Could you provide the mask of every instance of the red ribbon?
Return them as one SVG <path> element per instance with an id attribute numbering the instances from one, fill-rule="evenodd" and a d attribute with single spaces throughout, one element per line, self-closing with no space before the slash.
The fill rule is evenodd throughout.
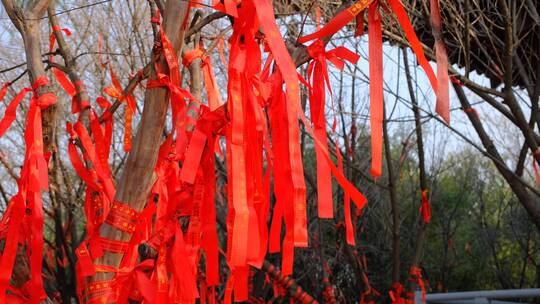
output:
<path id="1" fill-rule="evenodd" d="M 379 4 L 378 0 L 369 6 L 368 17 L 369 53 L 370 65 L 369 63 L 370 86 L 370 116 L 371 138 L 372 161 L 371 174 L 375 177 L 380 177 L 382 173 L 382 144 L 383 136 L 382 127 L 384 116 L 383 76 L 382 47 L 382 38 L 381 17 L 379 11 Z"/>
<path id="2" fill-rule="evenodd" d="M 304 43 L 312 40 L 319 39 L 330 36 L 334 34 L 342 28 L 372 3 L 375 0 L 360 0 L 355 3 L 346 9 L 343 10 L 339 13 L 326 24 L 319 30 L 313 33 L 299 38 L 298 41 L 300 43 Z"/>
<path id="3" fill-rule="evenodd" d="M 42 278 L 43 224 L 43 216 L 41 190 L 48 190 L 48 178 L 47 163 L 44 153 L 42 129 L 41 111 L 56 103 L 56 96 L 52 93 L 45 93 L 38 95 L 37 91 L 40 87 L 48 85 L 49 81 L 45 75 L 37 78 L 31 88 L 24 88 L 7 107 L 5 115 L 0 124 L 0 136 L 4 135 L 16 116 L 16 108 L 27 93 L 33 92 L 27 117 L 24 136 L 26 147 L 25 158 L 18 183 L 18 192 L 11 201 L 1 221 L 3 225 L 7 225 L 7 230 L 4 250 L 0 259 L 0 302 L 6 303 L 6 290 L 8 289 L 17 250 L 20 234 L 21 224 L 27 225 L 26 231 L 23 227 L 23 235 L 27 238 L 30 245 L 30 272 L 29 291 L 32 303 L 37 303 L 45 297 Z M 0 94 L 5 94 L 5 86 Z M 31 235 L 25 235 L 28 231 Z"/>
<path id="4" fill-rule="evenodd" d="M 226 14 L 236 18 L 240 16 L 238 14 L 237 1 L 233 0 L 223 0 L 225 1 L 214 0 L 212 5 L 212 9 L 213 8 Z"/>
<path id="5" fill-rule="evenodd" d="M 227 108 L 230 115 L 231 122 L 227 132 L 227 155 L 232 158 L 229 162 L 230 172 L 228 178 L 231 195 L 232 209 L 232 229 L 228 230 L 232 237 L 230 242 L 231 246 L 229 261 L 232 267 L 241 267 L 247 265 L 249 246 L 248 230 L 255 227 L 250 226 L 250 210 L 248 204 L 248 188 L 247 172 L 250 168 L 246 167 L 246 153 L 248 142 L 246 135 L 246 119 L 248 110 L 246 106 L 247 90 L 249 84 L 246 80 L 251 74 L 247 67 L 247 47 L 254 44 L 253 35 L 248 32 L 246 28 L 241 27 L 244 22 L 253 22 L 253 15 L 245 17 L 242 23 L 236 23 L 235 31 L 231 39 L 231 50 L 229 66 L 229 88 Z M 247 7 L 241 7 L 242 12 Z M 258 56 L 255 52 L 252 56 Z M 252 47 L 250 50 L 256 51 Z"/>
<path id="6" fill-rule="evenodd" d="M 322 40 L 317 40 L 307 48 L 309 54 L 314 59 L 308 66 L 308 79 L 312 79 L 312 85 L 309 93 L 311 114 L 315 131 L 315 135 L 322 144 L 322 149 L 327 149 L 327 143 L 326 120 L 324 111 L 326 98 L 325 83 L 331 95 L 332 94 L 330 82 L 328 74 L 327 60 L 331 62 L 340 70 L 344 68 L 344 59 L 354 64 L 358 61 L 359 56 L 344 47 L 338 47 L 329 51 L 325 51 L 325 47 Z M 330 169 L 322 154 L 321 147 L 317 146 L 315 148 L 317 163 L 317 170 L 318 214 L 320 218 L 333 218 L 332 188 L 332 181 Z"/>
<path id="7" fill-rule="evenodd" d="M 355 235 L 354 228 L 352 220 L 351 212 L 350 199 L 349 193 L 344 193 L 344 212 L 346 232 L 346 240 L 349 245 L 354 246 L 355 244 Z M 336 139 L 336 152 L 338 163 L 338 168 L 339 172 L 343 174 L 343 161 L 341 153 L 338 142 Z"/>
<path id="8" fill-rule="evenodd" d="M 124 135 L 124 151 L 128 152 L 131 150 L 132 130 L 132 122 L 133 116 L 136 111 L 136 103 L 134 98 L 131 92 L 124 96 L 123 93 L 123 89 L 115 74 L 111 64 L 109 64 L 109 69 L 112 83 L 114 87 L 106 87 L 103 92 L 112 97 L 121 101 L 127 101 L 127 106 L 125 110 L 124 122 L 125 121 L 124 128 L 125 126 Z"/>
<path id="9" fill-rule="evenodd" d="M 85 100 L 79 100 L 79 97 L 77 95 L 77 88 L 80 90 L 85 90 L 84 84 L 80 80 L 73 85 L 71 82 L 63 71 L 53 67 L 52 70 L 54 76 L 57 81 L 64 90 L 72 99 L 72 113 L 75 114 L 80 112 L 81 110 L 89 107 L 89 101 Z M 59 31 L 63 31 L 68 37 L 71 36 L 71 31 L 66 28 L 61 28 L 58 26 L 53 26 L 49 41 L 50 44 L 49 51 L 51 54 L 49 58 L 50 61 L 53 62 L 54 58 L 53 52 L 56 39 L 55 33 L 53 32 Z"/>
<path id="10" fill-rule="evenodd" d="M 392 304 L 406 304 L 406 299 L 401 296 L 404 292 L 404 288 L 402 284 L 398 282 L 394 282 L 392 285 L 393 290 L 389 291 L 389 295 L 392 301 Z"/>
<path id="11" fill-rule="evenodd" d="M 185 54 L 182 62 L 184 66 L 188 67 L 194 59 L 200 59 L 202 63 L 201 65 L 203 73 L 206 93 L 207 93 L 208 103 L 209 106 L 212 111 L 216 109 L 223 104 L 219 91 L 212 67 L 212 64 L 210 56 L 205 55 L 204 51 L 200 48 L 197 48 L 191 51 L 190 51 Z"/>
<path id="12" fill-rule="evenodd" d="M 430 222 L 431 214 L 431 208 L 428 196 L 428 191 L 427 189 L 423 189 L 421 194 L 422 198 L 420 210 L 420 212 L 422 215 L 424 223 L 427 224 Z"/>
<path id="13" fill-rule="evenodd" d="M 397 18 L 410 44 L 411 48 L 415 54 L 420 65 L 424 70 L 437 97 L 441 100 L 439 103 L 439 111 L 448 111 L 447 104 L 448 100 L 447 93 L 444 93 L 441 97 L 439 89 L 437 79 L 425 55 L 421 44 L 416 34 L 405 9 L 399 0 L 388 0 L 387 3 L 389 4 Z M 442 77 L 443 70 L 448 71 L 444 67 L 444 62 L 439 60 L 440 66 L 438 63 L 438 69 Z M 449 113 L 442 112 L 442 117 L 449 120 Z M 440 82 L 446 82 L 446 87 L 448 84 L 448 78 L 441 77 Z M 438 57 L 440 54 L 442 60 L 443 52 L 443 50 L 438 50 Z"/>
<path id="14" fill-rule="evenodd" d="M 273 89 L 275 90 L 269 108 L 269 112 L 272 140 L 272 150 L 274 157 L 274 162 L 279 165 L 273 167 L 274 183 L 274 193 L 276 197 L 276 203 L 274 204 L 273 213 L 269 238 L 269 253 L 279 252 L 280 248 L 280 241 L 282 225 L 282 218 L 285 222 L 286 228 L 283 243 L 282 256 L 282 272 L 286 275 L 292 274 L 294 253 L 294 209 L 288 206 L 293 199 L 293 192 L 290 186 L 292 184 L 291 163 L 289 159 L 289 137 L 287 123 L 285 95 L 281 90 L 282 83 L 279 81 L 275 81 Z M 279 77 L 274 78 L 279 80 Z"/>
<path id="15" fill-rule="evenodd" d="M 300 93 L 296 68 L 293 61 L 288 52 L 277 25 L 273 14 L 268 13 L 274 10 L 269 0 L 253 0 L 253 1 L 259 21 L 264 31 L 267 42 L 286 85 L 287 115 L 288 124 L 289 142 L 288 148 L 289 150 L 292 178 L 292 182 L 293 196 L 292 200 L 294 211 L 294 245 L 300 247 L 306 247 L 308 243 L 306 204 L 306 190 L 303 166 L 301 159 L 301 153 L 299 145 L 300 139 L 299 133 L 298 116 L 301 112 L 300 103 Z"/>
<path id="16" fill-rule="evenodd" d="M 172 112 L 173 126 L 176 130 L 176 157 L 179 159 L 183 159 L 186 147 L 187 147 L 186 120 L 186 104 L 185 100 L 187 99 L 191 101 L 199 103 L 197 99 L 190 94 L 190 92 L 182 88 L 177 84 L 168 76 L 161 73 L 157 73 L 158 80 L 149 79 L 147 83 L 147 88 L 149 89 L 161 87 L 167 88 L 170 93 Z"/>
<path id="17" fill-rule="evenodd" d="M 133 267 L 126 267 L 118 270 L 115 278 L 115 282 L 118 287 L 118 303 L 127 303 L 128 298 L 133 298 L 134 293 L 139 294 L 147 303 L 156 303 L 155 298 L 156 290 L 147 274 L 154 269 L 154 260 L 148 259 Z"/>
<path id="18" fill-rule="evenodd" d="M 442 35 L 442 22 L 440 12 L 439 0 L 430 0 L 430 6 L 432 30 L 435 41 L 437 68 L 437 96 L 436 111 L 444 120 L 448 125 L 450 122 L 449 93 L 448 59 Z"/>

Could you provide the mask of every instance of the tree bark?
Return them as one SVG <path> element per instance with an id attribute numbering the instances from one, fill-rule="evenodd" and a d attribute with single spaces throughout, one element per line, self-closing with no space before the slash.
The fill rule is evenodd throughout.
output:
<path id="1" fill-rule="evenodd" d="M 162 88 L 156 88 L 146 91 L 144 111 L 133 143 L 133 147 L 127 159 L 126 165 L 116 188 L 115 200 L 127 204 L 136 210 L 141 211 L 147 201 L 148 194 L 155 179 L 153 175 L 160 145 L 169 101 L 169 94 L 167 90 Z M 175 53 L 179 54 L 182 48 L 185 30 L 183 26 L 188 12 L 188 3 L 180 0 L 169 0 L 166 4 L 163 26 L 166 34 L 173 46 Z M 100 233 L 101 237 L 115 240 L 128 241 L 132 235 L 120 231 L 104 222 L 101 228 Z M 94 263 L 118 267 L 123 255 L 106 252 L 103 256 Z M 159 66 L 166 66 L 165 58 L 159 54 L 154 54 L 153 61 Z M 107 279 L 112 277 L 112 273 L 100 273 L 90 280 Z M 150 79 L 156 79 L 156 72 L 152 66 Z"/>

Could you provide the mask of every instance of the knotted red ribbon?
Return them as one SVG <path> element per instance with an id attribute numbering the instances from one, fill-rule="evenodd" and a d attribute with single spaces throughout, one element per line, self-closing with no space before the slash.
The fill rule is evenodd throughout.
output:
<path id="1" fill-rule="evenodd" d="M 207 94 L 209 108 L 213 111 L 223 104 L 221 97 L 214 74 L 211 60 L 210 56 L 205 55 L 205 51 L 201 48 L 197 48 L 185 53 L 182 62 L 184 66 L 188 67 L 194 59 L 200 59 L 204 78 L 205 90 Z"/>
<path id="2" fill-rule="evenodd" d="M 308 78 L 313 82 L 309 91 L 311 116 L 315 131 L 315 135 L 321 143 L 323 149 L 327 149 L 327 139 L 325 110 L 326 92 L 325 88 L 326 86 L 332 96 L 332 92 L 328 72 L 327 60 L 334 64 L 338 69 L 342 70 L 344 66 L 344 59 L 354 64 L 358 61 L 359 57 L 358 55 L 344 47 L 338 47 L 329 51 L 325 51 L 325 46 L 322 40 L 317 40 L 307 48 L 309 55 L 314 59 L 308 66 Z M 333 218 L 332 188 L 332 181 L 330 169 L 322 154 L 321 147 L 317 146 L 315 147 L 317 162 L 317 170 L 318 214 L 320 218 Z"/>
<path id="3" fill-rule="evenodd" d="M 123 89 L 115 74 L 111 64 L 109 62 L 109 69 L 112 83 L 114 87 L 107 87 L 104 89 L 104 93 L 118 100 L 127 102 L 127 106 L 125 110 L 124 121 L 124 128 L 125 126 L 124 135 L 124 151 L 128 153 L 131 149 L 132 131 L 132 122 L 133 116 L 136 111 L 136 104 L 135 99 L 131 93 L 129 93 L 126 95 L 123 94 Z"/>
<path id="4" fill-rule="evenodd" d="M 431 208 L 428 196 L 428 191 L 427 189 L 423 189 L 421 195 L 422 197 L 420 209 L 420 213 L 422 214 L 423 220 L 425 224 L 429 224 L 431 217 Z"/>
<path id="5" fill-rule="evenodd" d="M 382 62 L 382 32 L 377 0 L 361 0 L 339 13 L 323 27 L 315 32 L 298 39 L 300 43 L 333 35 L 342 28 L 356 16 L 360 14 L 365 8 L 369 7 L 368 18 L 370 64 L 370 116 L 372 155 L 372 163 L 371 174 L 375 177 L 381 176 L 382 172 L 382 125 L 384 105 L 383 101 Z M 437 79 L 425 56 L 421 43 L 416 35 L 405 10 L 399 0 L 387 0 L 390 7 L 395 14 L 404 31 L 413 51 L 417 57 L 419 63 L 425 71 L 437 97 L 437 105 L 436 110 L 448 124 L 449 120 L 447 56 L 441 36 L 441 24 L 440 11 L 437 0 L 431 0 L 432 20 L 436 42 L 438 70 L 439 79 Z M 357 33 L 359 23 L 357 18 Z"/>
<path id="6" fill-rule="evenodd" d="M 298 41 L 300 43 L 304 43 L 312 40 L 319 39 L 330 36 L 334 34 L 350 22 L 353 18 L 359 14 L 371 4 L 375 0 L 361 0 L 356 2 L 348 8 L 343 10 L 339 13 L 326 24 L 319 30 L 313 33 L 299 38 Z"/>
<path id="7" fill-rule="evenodd" d="M 190 92 L 180 87 L 179 84 L 174 82 L 171 77 L 161 73 L 157 73 L 157 80 L 150 79 L 147 83 L 147 89 L 162 87 L 168 89 L 170 93 L 172 112 L 173 126 L 176 130 L 176 157 L 179 159 L 183 159 L 187 145 L 186 122 L 186 99 L 195 102 L 200 103 L 196 98 L 192 96 Z"/>

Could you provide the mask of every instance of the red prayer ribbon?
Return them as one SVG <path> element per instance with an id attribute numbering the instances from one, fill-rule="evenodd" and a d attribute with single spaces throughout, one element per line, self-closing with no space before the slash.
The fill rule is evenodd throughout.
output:
<path id="1" fill-rule="evenodd" d="M 427 189 L 423 189 L 421 194 L 422 198 L 421 203 L 420 212 L 422 215 L 424 223 L 427 224 L 430 222 L 431 216 L 431 208 L 428 196 L 428 191 Z"/>
<path id="2" fill-rule="evenodd" d="M 31 88 L 24 88 L 7 107 L 4 117 L 0 122 L 0 138 L 5 133 L 16 117 L 16 108 L 27 93 L 33 92 L 27 116 L 24 136 L 26 147 L 24 162 L 18 182 L 18 192 L 12 199 L 0 222 L 7 227 L 4 250 L 0 259 L 0 303 L 6 303 L 6 292 L 8 288 L 17 252 L 21 229 L 30 246 L 29 260 L 30 264 L 30 279 L 28 283 L 31 303 L 37 303 L 45 297 L 42 278 L 43 224 L 43 216 L 41 190 L 48 190 L 48 178 L 47 161 L 44 156 L 41 111 L 56 103 L 56 96 L 52 93 L 43 93 L 39 96 L 37 91 L 40 87 L 50 85 L 47 76 L 40 76 L 35 81 Z M 0 94 L 5 95 L 5 84 Z"/>
<path id="3" fill-rule="evenodd" d="M 444 120 L 448 125 L 450 122 L 449 93 L 448 58 L 442 35 L 442 21 L 440 11 L 440 4 L 439 0 L 430 0 L 431 23 L 432 27 L 432 32 L 435 39 L 435 44 L 437 68 L 437 96 L 436 111 Z"/>
<path id="4" fill-rule="evenodd" d="M 301 37 L 298 40 L 299 43 L 305 43 L 305 42 L 330 36 L 338 31 L 350 22 L 353 18 L 359 14 L 371 4 L 375 0 L 361 0 L 356 2 L 348 8 L 343 10 L 339 13 L 326 24 L 319 30 L 314 33 Z"/>
<path id="5" fill-rule="evenodd" d="M 370 86 L 370 116 L 371 138 L 372 161 L 371 174 L 375 177 L 380 177 L 382 174 L 382 144 L 383 136 L 382 127 L 384 116 L 383 76 L 382 47 L 382 37 L 381 18 L 379 10 L 378 0 L 369 6 L 368 17 L 369 53 L 370 65 L 369 63 Z"/>
<path id="6" fill-rule="evenodd" d="M 317 40 L 307 48 L 308 52 L 313 59 L 308 66 L 308 79 L 312 79 L 312 85 L 309 91 L 311 115 L 315 130 L 314 134 L 327 150 L 327 139 L 325 111 L 326 92 L 325 87 L 327 87 L 331 95 L 332 93 L 328 73 L 327 60 L 331 62 L 340 70 L 344 68 L 344 59 L 354 64 L 358 61 L 359 56 L 344 47 L 338 47 L 329 51 L 325 51 L 325 47 L 322 40 Z M 322 218 L 333 218 L 332 188 L 332 181 L 330 169 L 322 153 L 321 148 L 317 145 L 315 149 L 317 161 L 317 176 L 318 206 L 318 215 Z"/>

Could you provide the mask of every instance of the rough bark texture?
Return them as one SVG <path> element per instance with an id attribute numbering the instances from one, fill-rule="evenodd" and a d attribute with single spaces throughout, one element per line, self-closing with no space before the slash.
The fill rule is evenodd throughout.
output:
<path id="1" fill-rule="evenodd" d="M 129 155 L 122 175 L 116 187 L 115 200 L 129 205 L 133 208 L 140 211 L 145 205 L 151 187 L 155 178 L 153 170 L 156 163 L 169 102 L 169 96 L 166 89 L 156 88 L 146 91 L 144 111 L 134 140 L 132 150 Z M 186 17 L 188 3 L 180 0 L 171 0 L 166 3 L 163 27 L 177 54 L 181 51 L 184 38 L 184 30 L 182 26 Z M 129 234 L 121 232 L 105 223 L 101 228 L 101 236 L 105 238 L 126 241 L 130 238 Z M 122 255 L 106 252 L 104 256 L 96 260 L 96 264 L 103 264 L 118 267 L 122 257 Z M 165 58 L 157 54 L 153 59 L 160 66 L 166 66 Z M 150 78 L 155 79 L 156 75 L 153 69 Z M 104 277 L 112 277 L 107 272 Z"/>

